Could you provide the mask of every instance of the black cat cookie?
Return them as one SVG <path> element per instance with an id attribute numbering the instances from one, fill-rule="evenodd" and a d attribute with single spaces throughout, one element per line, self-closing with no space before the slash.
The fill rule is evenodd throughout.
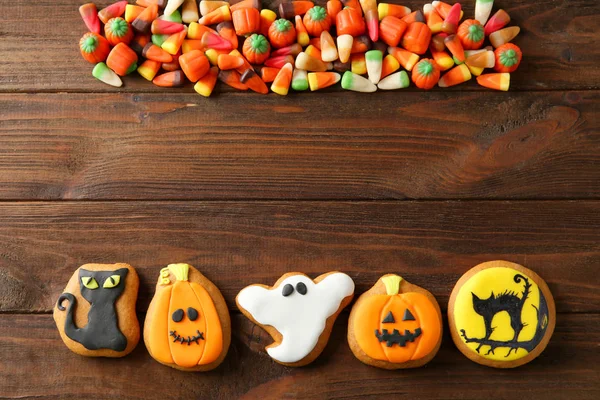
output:
<path id="1" fill-rule="evenodd" d="M 528 363 L 539 355 L 546 347 L 553 333 L 556 320 L 555 304 L 552 295 L 543 279 L 534 272 L 520 265 L 505 261 L 491 261 L 477 265 L 462 276 L 455 286 L 451 294 L 448 309 L 448 316 L 451 335 L 455 344 L 462 353 L 473 361 L 483 365 L 499 368 L 512 368 Z"/>
<path id="2" fill-rule="evenodd" d="M 69 349 L 80 355 L 96 357 L 123 357 L 134 349 L 140 339 L 140 329 L 135 309 L 139 285 L 139 278 L 134 268 L 127 264 L 118 263 L 116 264 L 86 264 L 77 269 L 69 281 L 64 291 L 59 297 L 54 309 L 53 316 L 62 339 Z"/>

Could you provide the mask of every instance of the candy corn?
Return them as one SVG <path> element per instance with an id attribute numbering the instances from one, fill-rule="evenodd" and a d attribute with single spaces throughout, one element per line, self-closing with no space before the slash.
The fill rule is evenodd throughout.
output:
<path id="1" fill-rule="evenodd" d="M 100 22 L 96 6 L 94 3 L 88 3 L 79 7 L 79 11 L 82 18 L 85 24 L 89 31 L 99 34 L 101 30 Z"/>
<path id="2" fill-rule="evenodd" d="M 131 23 L 132 27 L 136 32 L 141 33 L 149 33 L 151 29 L 151 25 L 153 21 L 157 18 L 158 14 L 158 5 L 151 5 L 141 12 L 135 20 Z"/>
<path id="3" fill-rule="evenodd" d="M 333 72 L 312 72 L 308 74 L 308 79 L 310 90 L 313 91 L 319 90 L 333 85 L 337 83 L 341 77 L 339 73 Z"/>
<path id="4" fill-rule="evenodd" d="M 202 39 L 202 36 L 207 32 L 216 33 L 216 31 L 207 26 L 201 25 L 195 22 L 192 22 L 188 27 L 187 33 L 187 37 L 190 39 L 194 39 L 198 40 Z"/>
<path id="5" fill-rule="evenodd" d="M 274 11 L 267 9 L 262 9 L 260 12 L 260 32 L 263 36 L 267 37 L 268 35 L 268 30 L 271 24 L 277 19 L 277 15 Z"/>
<path id="6" fill-rule="evenodd" d="M 248 68 L 241 74 L 240 81 L 246 85 L 249 89 L 257 93 L 268 94 L 269 90 L 265 83 L 256 73 L 252 68 Z"/>
<path id="7" fill-rule="evenodd" d="M 371 50 L 365 53 L 365 57 L 367 70 L 369 80 L 374 84 L 376 84 L 380 81 L 381 77 L 382 66 L 383 54 L 380 50 Z"/>
<path id="8" fill-rule="evenodd" d="M 98 12 L 98 18 L 105 24 L 112 18 L 120 17 L 124 14 L 127 3 L 127 0 L 122 0 L 124 1 L 119 1 L 106 7 Z"/>
<path id="9" fill-rule="evenodd" d="M 218 67 L 214 66 L 210 68 L 209 72 L 197 82 L 194 86 L 194 90 L 199 94 L 205 97 L 209 97 L 213 90 L 216 83 L 219 72 Z"/>
<path id="10" fill-rule="evenodd" d="M 425 4 L 423 7 L 423 14 L 424 14 L 427 26 L 430 28 L 432 34 L 436 34 L 442 31 L 442 27 L 444 23 L 444 21 L 431 4 Z"/>
<path id="11" fill-rule="evenodd" d="M 400 64 L 397 59 L 393 56 L 389 54 L 383 58 L 382 65 L 381 77 L 382 79 L 387 76 L 396 71 L 400 68 Z"/>
<path id="12" fill-rule="evenodd" d="M 493 5 L 494 0 L 476 0 L 475 5 L 475 19 L 481 23 L 479 24 L 485 25 L 490 15 Z"/>
<path id="13" fill-rule="evenodd" d="M 101 62 L 96 64 L 92 71 L 92 74 L 94 77 L 102 82 L 115 87 L 122 87 L 122 81 L 118 75 L 109 68 L 104 62 Z"/>
<path id="14" fill-rule="evenodd" d="M 402 48 L 394 47 L 388 47 L 388 53 L 397 59 L 404 69 L 411 71 L 414 66 L 419 60 L 420 56 L 416 54 Z"/>
<path id="15" fill-rule="evenodd" d="M 295 44 L 275 50 L 271 52 L 271 56 L 275 57 L 277 56 L 281 56 L 290 55 L 295 56 L 301 52 L 302 50 L 302 46 L 301 46 L 297 43 L 295 43 Z"/>
<path id="16" fill-rule="evenodd" d="M 389 46 L 394 47 L 398 45 L 403 35 L 407 28 L 407 23 L 396 17 L 392 16 L 387 16 L 381 20 L 379 34 L 382 41 Z"/>
<path id="17" fill-rule="evenodd" d="M 276 93 L 283 96 L 287 95 L 288 93 L 292 78 L 293 71 L 293 67 L 291 63 L 287 63 L 278 73 L 273 82 L 271 86 L 271 90 Z"/>
<path id="18" fill-rule="evenodd" d="M 386 3 L 378 3 L 378 16 L 380 20 L 381 20 L 387 16 L 391 16 L 401 18 L 411 13 L 411 9 L 405 6 Z"/>
<path id="19" fill-rule="evenodd" d="M 350 71 L 346 71 L 342 77 L 341 81 L 341 85 L 343 89 L 359 92 L 365 92 L 363 93 L 374 92 L 377 90 L 377 86 L 369 80 L 359 75 L 355 74 Z"/>
<path id="20" fill-rule="evenodd" d="M 198 21 L 199 17 L 199 12 L 198 14 L 199 9 L 196 0 L 184 0 L 182 7 L 181 15 L 182 19 L 182 22 L 186 23 L 190 23 Z M 216 77 L 215 80 L 216 83 Z"/>
<path id="21" fill-rule="evenodd" d="M 176 71 L 168 72 L 162 74 L 155 77 L 152 82 L 157 86 L 162 87 L 175 87 L 183 85 L 185 81 L 184 74 L 180 69 Z"/>
<path id="22" fill-rule="evenodd" d="M 311 1 L 300 0 L 302 1 L 294 1 L 284 2 L 280 4 L 279 9 L 279 13 L 281 18 L 288 19 L 292 19 L 298 15 L 303 15 L 310 9 L 314 6 L 314 3 Z"/>
<path id="23" fill-rule="evenodd" d="M 485 74 L 477 77 L 478 84 L 487 88 L 504 91 L 508 91 L 510 84 L 510 73 L 492 73 L 490 74 Z"/>
<path id="24" fill-rule="evenodd" d="M 500 9 L 489 19 L 485 25 L 484 32 L 486 36 L 489 36 L 490 34 L 499 30 L 505 26 L 510 22 L 510 16 L 504 10 Z"/>
<path id="25" fill-rule="evenodd" d="M 174 12 L 183 4 L 183 0 L 168 0 L 163 12 L 165 14 L 164 15 L 168 16 L 172 14 Z"/>
<path id="26" fill-rule="evenodd" d="M 230 4 L 230 8 L 232 12 L 233 12 L 240 9 L 248 9 L 252 8 L 257 10 L 261 8 L 261 0 L 243 0 L 239 1 L 232 2 L 234 4 Z"/>
<path id="27" fill-rule="evenodd" d="M 292 77 L 291 86 L 293 90 L 298 91 L 304 91 L 309 88 L 307 71 L 299 69 L 294 69 Z"/>
<path id="28" fill-rule="evenodd" d="M 483 68 L 493 68 L 495 64 L 495 57 L 493 51 L 484 50 L 473 54 L 468 57 L 466 57 L 465 62 L 466 64 L 474 67 Z"/>
<path id="29" fill-rule="evenodd" d="M 379 20 L 377 7 L 376 0 L 360 0 L 360 4 L 363 11 L 368 33 L 371 40 L 375 42 L 375 41 L 379 40 Z"/>
<path id="30" fill-rule="evenodd" d="M 346 34 L 337 37 L 337 45 L 339 60 L 343 63 L 347 62 L 350 58 L 351 53 L 354 39 L 351 35 Z"/>
<path id="31" fill-rule="evenodd" d="M 464 49 L 460 40 L 457 35 L 449 35 L 444 41 L 446 46 L 452 55 L 460 63 L 464 62 L 465 58 L 464 53 Z"/>
<path id="32" fill-rule="evenodd" d="M 447 52 L 434 50 L 433 48 L 429 48 L 433 58 L 436 62 L 442 71 L 448 70 L 449 69 L 455 65 L 453 64 L 455 64 L 453 59 Z"/>
<path id="33" fill-rule="evenodd" d="M 205 16 L 211 12 L 223 6 L 229 6 L 229 3 L 227 1 L 209 0 L 202 0 L 199 4 L 200 15 Z"/>
<path id="34" fill-rule="evenodd" d="M 520 30 L 519 26 L 511 26 L 494 32 L 489 35 L 489 39 L 492 45 L 496 48 L 502 45 L 511 41 L 519 34 Z"/>
<path id="35" fill-rule="evenodd" d="M 114 47 L 112 49 L 106 59 L 106 65 L 112 70 L 120 76 L 124 76 L 136 70 L 137 68 L 137 62 L 138 58 L 135 52 L 129 48 L 125 43 L 119 43 Z"/>
<path id="36" fill-rule="evenodd" d="M 230 10 L 229 5 L 225 5 L 216 9 L 205 15 L 199 19 L 198 23 L 202 25 L 212 25 L 217 24 L 224 21 L 231 21 L 232 18 Z"/>
<path id="37" fill-rule="evenodd" d="M 205 32 L 202 37 L 202 43 L 206 48 L 210 48 L 218 50 L 231 50 L 233 47 L 231 43 L 227 40 L 223 38 L 216 33 L 210 32 Z"/>
<path id="38" fill-rule="evenodd" d="M 264 65 L 269 67 L 284 68 L 282 67 L 289 63 L 293 66 L 295 65 L 295 61 L 293 56 L 289 55 L 284 56 L 272 57 L 264 61 Z"/>
<path id="39" fill-rule="evenodd" d="M 451 8 L 453 6 L 449 4 L 442 1 L 433 1 L 432 4 L 434 8 L 444 20 L 445 19 L 447 18 Z M 462 19 L 463 14 L 462 10 L 458 19 Z"/>
<path id="40" fill-rule="evenodd" d="M 244 60 L 240 57 L 227 54 L 222 54 L 218 56 L 218 62 L 217 64 L 220 70 L 225 70 L 236 69 L 244 65 Z"/>
<path id="41" fill-rule="evenodd" d="M 183 24 L 160 19 L 155 19 L 151 25 L 151 30 L 152 34 L 166 34 L 170 35 L 181 31 L 185 29 L 185 27 Z"/>
<path id="42" fill-rule="evenodd" d="M 406 71 L 400 71 L 395 73 L 394 73 L 383 79 L 377 85 L 379 89 L 384 90 L 392 90 L 404 88 L 408 87 L 410 84 L 410 80 L 408 75 Z"/>
<path id="43" fill-rule="evenodd" d="M 332 62 L 338 59 L 338 51 L 335 44 L 334 40 L 329 32 L 324 30 L 321 34 L 320 38 L 321 50 L 321 60 L 325 62 Z"/>
<path id="44" fill-rule="evenodd" d="M 225 21 L 218 24 L 216 28 L 219 35 L 224 38 L 230 42 L 233 48 L 238 48 L 238 37 L 235 30 L 232 21 Z"/>
<path id="45" fill-rule="evenodd" d="M 262 80 L 266 83 L 270 83 L 274 81 L 281 68 L 267 67 L 262 67 L 260 71 Z"/>
<path id="46" fill-rule="evenodd" d="M 184 29 L 183 31 L 170 35 L 165 42 L 161 45 L 161 48 L 171 55 L 175 54 L 180 50 L 181 46 L 187 35 L 187 33 Z"/>
<path id="47" fill-rule="evenodd" d="M 143 7 L 131 4 L 127 4 L 125 11 L 124 19 L 129 23 L 132 23 L 145 9 L 145 7 Z"/>
<path id="48" fill-rule="evenodd" d="M 328 70 L 327 65 L 322 61 L 316 58 L 309 56 L 305 52 L 301 52 L 296 56 L 295 64 L 296 68 L 302 69 L 308 71 L 319 72 L 323 72 Z"/>
<path id="49" fill-rule="evenodd" d="M 248 90 L 248 86 L 241 82 L 241 75 L 237 71 L 233 70 L 229 70 L 225 71 L 220 71 L 218 74 L 218 80 L 233 88 L 240 90 Z"/>
<path id="50" fill-rule="evenodd" d="M 365 54 L 360 53 L 358 54 L 353 54 L 351 57 L 351 71 L 356 74 L 361 75 L 367 74 L 367 71 Z"/>
<path id="51" fill-rule="evenodd" d="M 438 83 L 439 87 L 448 87 L 457 85 L 467 81 L 471 79 L 471 74 L 469 70 L 465 64 L 461 64 L 448 71 L 445 75 L 441 77 Z"/>
<path id="52" fill-rule="evenodd" d="M 173 56 L 161 48 L 152 43 L 147 43 L 142 52 L 142 56 L 147 59 L 155 61 L 162 63 L 167 63 L 172 62 Z"/>
<path id="53" fill-rule="evenodd" d="M 157 74 L 161 67 L 161 63 L 156 61 L 149 60 L 145 60 L 137 69 L 138 74 L 139 74 L 148 81 L 152 81 Z"/>
<path id="54" fill-rule="evenodd" d="M 296 17 L 295 15 L 295 26 L 297 38 L 297 42 L 302 46 L 305 46 L 309 44 L 310 38 L 307 31 L 305 27 L 301 16 L 297 15 Z"/>
<path id="55" fill-rule="evenodd" d="M 179 57 L 179 63 L 181 68 L 188 80 L 192 82 L 196 82 L 204 76 L 209 71 L 210 67 L 208 59 L 201 50 L 195 50 L 190 52 L 183 54 Z M 223 55 L 218 56 L 222 57 Z"/>
<path id="56" fill-rule="evenodd" d="M 450 9 L 447 14 L 442 25 L 441 29 L 444 33 L 451 34 L 456 33 L 460 19 L 461 13 L 462 12 L 460 3 L 455 3 Z"/>

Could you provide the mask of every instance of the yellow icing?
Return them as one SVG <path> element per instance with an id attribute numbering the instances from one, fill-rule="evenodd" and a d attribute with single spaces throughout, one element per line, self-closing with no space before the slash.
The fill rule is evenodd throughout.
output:
<path id="1" fill-rule="evenodd" d="M 537 312 L 535 306 L 539 308 L 540 300 L 539 289 L 536 283 L 525 274 L 515 269 L 503 267 L 483 269 L 471 277 L 460 289 L 454 303 L 454 314 L 455 328 L 460 333 L 461 329 L 465 330 L 468 337 L 483 338 L 485 334 L 484 318 L 474 311 L 472 293 L 483 299 L 489 298 L 492 292 L 497 296 L 507 290 L 515 292 L 520 299 L 523 295 L 524 281 L 518 283 L 514 281 L 515 274 L 520 274 L 528 278 L 531 285 L 531 291 L 522 309 L 521 320 L 526 325 L 521 331 L 518 337 L 518 341 L 527 341 L 533 339 L 538 323 Z M 495 328 L 489 339 L 499 341 L 512 340 L 514 332 L 510 325 L 510 318 L 507 312 L 502 311 L 494 316 L 492 324 Z M 527 350 L 520 348 L 507 356 L 508 348 L 498 347 L 493 354 L 486 354 L 490 347 L 485 345 L 480 348 L 479 355 L 488 359 L 500 361 L 511 361 L 519 359 L 527 355 Z M 460 335 L 462 342 L 475 353 L 479 343 L 465 343 L 465 339 Z"/>

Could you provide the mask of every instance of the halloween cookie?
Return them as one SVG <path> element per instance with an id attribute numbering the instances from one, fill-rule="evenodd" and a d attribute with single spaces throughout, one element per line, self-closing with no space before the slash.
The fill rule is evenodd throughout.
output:
<path id="1" fill-rule="evenodd" d="M 118 263 L 116 264 L 85 264 L 75 271 L 55 305 L 53 315 L 62 339 L 69 349 L 76 353 L 84 356 L 107 357 L 122 357 L 131 352 L 139 342 L 140 330 L 135 308 L 139 285 L 139 280 L 135 269 L 128 264 Z"/>
<path id="2" fill-rule="evenodd" d="M 398 275 L 389 274 L 380 278 L 373 287 L 359 297 L 351 310 L 348 327 L 348 342 L 353 353 L 362 363 L 386 369 L 412 368 L 422 366 L 431 360 L 440 348 L 442 337 L 442 320 L 440 308 L 434 296 L 428 291 L 418 286 L 409 283 Z"/>
<path id="3" fill-rule="evenodd" d="M 554 330 L 556 317 L 554 300 L 545 282 L 534 272 L 520 265 L 505 261 L 492 261 L 480 264 L 465 273 L 456 284 L 451 294 L 448 309 L 449 326 L 454 343 L 463 354 L 476 363 L 498 368 L 510 368 L 522 365 L 536 358 L 546 347 Z"/>
<path id="4" fill-rule="evenodd" d="M 268 354 L 278 363 L 289 366 L 303 366 L 316 359 L 326 346 L 334 322 L 340 311 L 351 302 L 354 291 L 354 283 L 348 275 L 338 272 L 332 272 L 321 275 L 313 280 L 301 273 L 286 273 L 271 287 L 258 284 L 249 286 L 240 291 L 236 298 L 237 305 L 243 314 L 267 331 L 275 341 L 266 348 Z"/>
<path id="5" fill-rule="evenodd" d="M 207 371 L 215 368 L 225 359 L 231 340 L 231 327 L 229 313 L 224 298 L 216 286 L 195 268 L 187 264 L 171 264 L 161 270 L 156 287 L 156 292 L 149 306 L 144 327 L 144 341 L 151 356 L 160 363 L 180 370 L 195 371 Z"/>

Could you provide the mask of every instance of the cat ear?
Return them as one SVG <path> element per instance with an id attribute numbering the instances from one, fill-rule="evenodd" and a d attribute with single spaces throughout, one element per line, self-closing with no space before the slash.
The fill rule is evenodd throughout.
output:
<path id="1" fill-rule="evenodd" d="M 122 269 L 115 270 L 114 273 L 121 276 L 123 278 L 125 278 L 127 275 L 129 271 L 128 268 L 120 268 Z"/>
<path id="2" fill-rule="evenodd" d="M 480 300 L 480 299 L 473 291 L 472 294 L 473 300 Z"/>

